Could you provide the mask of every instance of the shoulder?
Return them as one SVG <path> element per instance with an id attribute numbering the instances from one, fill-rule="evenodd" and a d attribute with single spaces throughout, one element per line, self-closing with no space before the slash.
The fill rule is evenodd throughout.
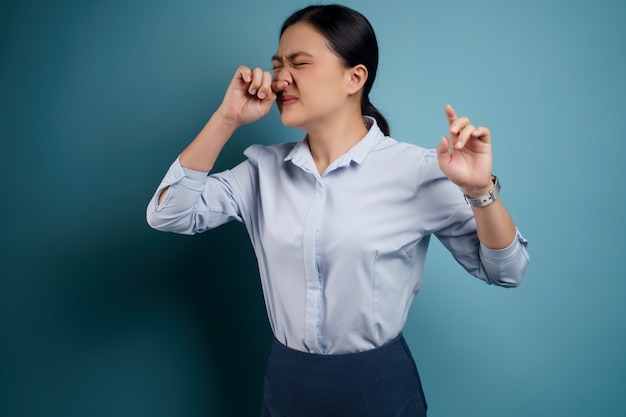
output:
<path id="1" fill-rule="evenodd" d="M 371 152 L 374 157 L 381 158 L 394 161 L 394 165 L 399 166 L 407 165 L 421 169 L 427 167 L 431 169 L 438 166 L 436 149 L 423 147 L 412 143 L 400 141 L 390 137 L 383 137 L 376 143 Z"/>
<path id="2" fill-rule="evenodd" d="M 287 142 L 283 143 L 270 145 L 262 145 L 256 144 L 250 146 L 244 150 L 244 154 L 250 162 L 256 165 L 262 160 L 282 161 L 286 158 L 296 145 L 298 142 Z"/>
<path id="3" fill-rule="evenodd" d="M 280 169 L 286 156 L 289 154 L 296 144 L 287 142 L 268 146 L 256 144 L 247 147 L 243 152 L 247 159 L 230 169 L 216 175 L 225 177 L 232 176 L 241 189 L 249 188 L 250 189 L 255 189 L 259 176 L 263 173 L 271 173 Z"/>
<path id="4" fill-rule="evenodd" d="M 425 158 L 430 152 L 434 150 L 411 143 L 395 139 L 395 138 L 381 135 L 381 136 L 375 145 L 372 149 L 372 152 L 379 152 L 395 154 L 407 154 L 407 157 L 414 158 Z"/>

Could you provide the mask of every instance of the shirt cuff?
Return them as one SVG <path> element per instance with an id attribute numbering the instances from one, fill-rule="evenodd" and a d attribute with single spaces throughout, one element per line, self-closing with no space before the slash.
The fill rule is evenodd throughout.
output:
<path id="1" fill-rule="evenodd" d="M 202 192 L 208 172 L 202 172 L 184 168 L 180 163 L 178 156 L 175 161 L 170 166 L 154 195 L 152 204 L 154 212 L 161 210 L 168 202 L 174 192 L 174 188 L 181 186 L 187 189 L 197 192 Z M 158 200 L 160 195 L 168 187 L 170 188 L 162 202 L 159 205 Z"/>
<path id="2" fill-rule="evenodd" d="M 185 177 L 196 181 L 204 181 L 208 175 L 208 171 L 198 171 L 183 167 L 182 168 L 182 164 L 181 167 Z"/>
<path id="3" fill-rule="evenodd" d="M 481 243 L 480 248 L 481 259 L 493 264 L 501 264 L 506 262 L 517 256 L 522 246 L 526 246 L 528 242 L 516 228 L 516 236 L 512 243 L 506 248 L 497 250 L 488 248 Z"/>
<path id="4" fill-rule="evenodd" d="M 177 184 L 181 184 L 187 188 L 194 190 L 201 190 L 208 174 L 208 172 L 203 172 L 190 169 L 183 167 L 180 163 L 179 157 L 177 157 L 170 167 L 160 187 L 163 188 Z"/>

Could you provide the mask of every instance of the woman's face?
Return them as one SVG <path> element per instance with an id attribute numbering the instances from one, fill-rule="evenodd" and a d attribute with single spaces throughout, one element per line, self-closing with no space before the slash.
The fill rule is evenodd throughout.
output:
<path id="1" fill-rule="evenodd" d="M 301 22 L 288 27 L 283 33 L 280 40 L 278 49 L 272 60 L 274 71 L 274 81 L 283 80 L 288 82 L 287 88 L 278 94 L 277 105 L 284 125 L 298 128 L 308 131 L 317 124 L 327 122 L 331 116 L 337 117 L 348 102 L 348 89 L 351 79 L 349 68 L 345 67 L 341 59 L 328 47 L 326 39 L 309 24 Z"/>

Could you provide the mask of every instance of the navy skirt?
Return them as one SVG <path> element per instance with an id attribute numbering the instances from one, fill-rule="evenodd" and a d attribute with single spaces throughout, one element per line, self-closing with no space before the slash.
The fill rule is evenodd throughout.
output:
<path id="1" fill-rule="evenodd" d="M 271 349 L 265 380 L 261 417 L 419 417 L 426 416 L 427 407 L 416 365 L 404 338 L 400 335 L 390 342 L 378 348 L 363 352 L 334 355 L 309 354 L 288 348 L 275 340 Z"/>

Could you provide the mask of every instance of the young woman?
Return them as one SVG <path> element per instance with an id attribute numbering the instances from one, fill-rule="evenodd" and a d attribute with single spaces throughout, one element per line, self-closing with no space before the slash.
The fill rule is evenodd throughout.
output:
<path id="1" fill-rule="evenodd" d="M 459 117 L 449 105 L 444 110 L 449 126 L 449 137 L 443 137 L 436 151 L 390 139 L 387 122 L 368 100 L 378 67 L 378 47 L 371 24 L 360 13 L 340 5 L 310 6 L 293 14 L 283 25 L 278 48 L 272 59 L 273 74 L 258 68 L 238 67 L 222 102 L 205 127 L 173 163 L 147 207 L 148 224 L 159 230 L 190 234 L 204 232 L 233 219 L 245 223 L 257 257 L 268 316 L 275 339 L 268 362 L 262 416 L 425 416 L 427 408 L 416 367 L 402 335 L 409 308 L 421 284 L 424 261 L 430 236 L 435 234 L 464 268 L 487 283 L 510 287 L 520 284 L 528 261 L 527 246 L 498 197 L 499 185 L 492 173 L 491 135 L 486 127 L 475 127 L 467 117 Z M 307 132 L 302 142 L 250 147 L 244 152 L 248 159 L 233 169 L 208 175 L 223 146 L 239 127 L 264 117 L 276 102 L 284 124 Z"/>

